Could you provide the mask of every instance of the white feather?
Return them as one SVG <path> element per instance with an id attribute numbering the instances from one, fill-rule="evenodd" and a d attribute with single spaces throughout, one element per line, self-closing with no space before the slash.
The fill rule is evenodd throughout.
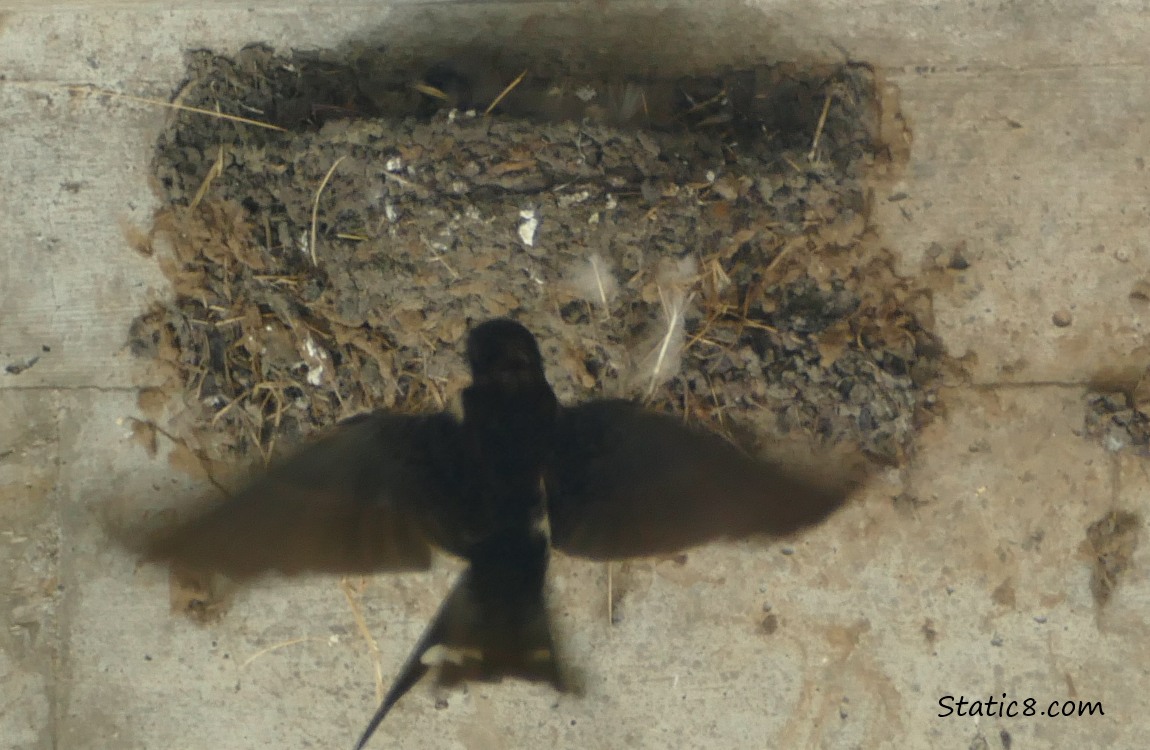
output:
<path id="1" fill-rule="evenodd" d="M 693 256 L 666 262 L 660 267 L 656 280 L 662 311 L 662 333 L 641 362 L 639 374 L 647 383 L 646 398 L 650 398 L 658 387 L 677 375 L 681 367 L 685 338 L 684 319 L 686 310 L 694 298 L 694 293 L 689 291 L 697 280 L 698 268 Z"/>
<path id="2" fill-rule="evenodd" d="M 619 286 L 610 266 L 597 252 L 587 260 L 576 265 L 568 277 L 568 282 L 572 292 L 582 299 L 608 310 L 618 294 Z"/>

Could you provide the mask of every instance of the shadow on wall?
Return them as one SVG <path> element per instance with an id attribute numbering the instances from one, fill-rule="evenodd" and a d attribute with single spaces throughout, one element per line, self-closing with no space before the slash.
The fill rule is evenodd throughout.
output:
<path id="1" fill-rule="evenodd" d="M 832 40 L 804 38 L 786 4 L 759 10 L 743 2 L 661 3 L 612 3 L 601 0 L 588 2 L 454 2 L 406 5 L 390 10 L 379 25 L 350 39 L 340 48 L 322 53 L 334 62 L 352 62 L 360 79 L 360 91 L 369 101 L 412 81 L 395 79 L 413 73 L 452 96 L 451 105 L 464 109 L 492 102 L 518 75 L 528 69 L 531 79 L 549 82 L 564 78 L 622 83 L 630 81 L 716 73 L 765 63 L 790 62 L 800 68 L 849 62 L 849 53 Z M 578 104 L 556 110 L 555 96 L 546 105 L 510 113 L 529 119 L 570 120 Z M 531 98 L 526 85 L 515 92 L 520 108 Z M 615 107 L 627 110 L 627 101 L 617 101 Z"/>
<path id="2" fill-rule="evenodd" d="M 406 5 L 392 9 L 380 25 L 355 38 L 352 44 L 362 46 L 387 45 L 395 50 L 414 50 L 413 58 L 450 58 L 452 52 L 469 49 L 498 50 L 505 61 L 529 59 L 538 64 L 550 62 L 564 72 L 598 76 L 609 71 L 626 71 L 641 75 L 688 75 L 732 66 L 783 61 L 801 63 L 845 63 L 849 54 L 832 40 L 812 38 L 799 19 L 806 13 L 805 3 L 774 3 L 759 9 L 742 0 L 709 0 L 705 2 L 611 2 L 604 0 L 568 2 L 452 2 Z M 540 75 L 555 71 L 539 70 Z"/>

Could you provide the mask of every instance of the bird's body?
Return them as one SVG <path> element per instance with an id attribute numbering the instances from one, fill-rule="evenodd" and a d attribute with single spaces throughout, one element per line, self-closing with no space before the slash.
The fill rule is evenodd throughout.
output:
<path id="1" fill-rule="evenodd" d="M 558 403 L 546 380 L 538 347 L 530 333 L 510 321 L 496 320 L 475 328 L 468 341 L 468 354 L 474 382 L 462 392 L 463 418 L 461 427 L 468 485 L 463 491 L 470 496 L 459 510 L 466 515 L 479 514 L 475 528 L 467 530 L 481 542 L 502 531 L 525 534 L 542 525 L 547 511 L 542 479 L 553 452 Z M 471 552 L 465 547 L 457 553 L 470 560 Z"/>
<path id="2" fill-rule="evenodd" d="M 395 702 L 429 671 L 432 650 L 440 651 L 440 679 L 491 679 L 507 676 L 543 681 L 565 689 L 545 601 L 546 572 L 552 546 L 575 556 L 606 560 L 672 552 L 715 539 L 791 533 L 821 521 L 842 504 L 852 483 L 811 481 L 782 466 L 751 458 L 720 438 L 622 400 L 603 400 L 570 407 L 560 406 L 546 380 L 538 345 L 528 329 L 510 320 L 491 320 L 472 329 L 466 350 L 474 381 L 462 392 L 463 419 L 446 414 L 402 415 L 380 411 L 348 419 L 325 437 L 274 466 L 233 497 L 147 539 L 144 557 L 245 579 L 270 571 L 360 573 L 427 568 L 432 545 L 466 560 L 468 565 L 419 641 L 356 748 L 361 748 Z"/>
<path id="3" fill-rule="evenodd" d="M 463 406 L 460 485 L 457 490 L 458 507 L 449 515 L 454 523 L 440 528 L 434 536 L 442 547 L 466 559 L 468 567 L 419 641 L 355 748 L 362 748 L 394 704 L 429 670 L 423 658 L 435 646 L 445 649 L 440 680 L 491 679 L 506 676 L 548 681 L 559 691 L 564 688 L 557 666 L 544 592 L 550 545 L 547 500 L 542 476 L 552 457 L 558 402 L 546 380 L 536 340 L 526 329 L 509 321 L 496 320 L 475 329 L 469 339 L 467 352 L 474 381 L 462 394 Z"/>

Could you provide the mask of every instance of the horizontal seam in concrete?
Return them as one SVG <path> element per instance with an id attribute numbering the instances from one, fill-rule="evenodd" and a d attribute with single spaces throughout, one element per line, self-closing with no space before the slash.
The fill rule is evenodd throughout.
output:
<path id="1" fill-rule="evenodd" d="M 903 72 L 910 75 L 925 76 L 944 74 L 960 75 L 994 73 L 1067 73 L 1083 71 L 1108 70 L 1139 70 L 1147 68 L 1150 64 L 1133 62 L 1103 62 L 1071 65 L 1021 66 L 966 64 L 932 65 L 914 64 L 878 66 L 887 74 Z M 851 60 L 856 63 L 869 63 L 865 60 Z"/>
<path id="2" fill-rule="evenodd" d="M 899 65 L 874 65 L 888 75 L 922 77 L 943 75 L 966 76 L 979 76 L 987 74 L 1070 73 L 1085 71 L 1125 70 L 1138 71 L 1150 68 L 1150 64 L 1144 63 L 1104 63 L 1018 67 L 1000 65 L 954 64 L 944 66 L 907 64 Z M 114 96 L 119 93 L 128 93 L 122 86 L 115 89 L 109 87 L 105 82 L 89 80 L 16 79 L 10 77 L 0 81 L 0 86 L 10 86 L 16 88 L 31 88 L 42 87 L 66 89 L 72 87 L 92 88 L 91 92 L 74 92 L 80 94 L 96 97 L 103 96 Z M 172 87 L 172 81 L 165 79 L 129 79 L 120 79 L 123 83 L 147 86 Z M 873 64 L 869 61 L 861 59 L 839 61 L 845 64 Z M 821 64 L 832 64 L 836 61 L 826 61 Z M 311 47 L 302 47 L 298 49 L 311 49 Z"/>
<path id="3" fill-rule="evenodd" d="M 139 385 L 117 386 L 75 385 L 52 385 L 4 386 L 0 385 L 0 394 L 7 392 L 19 392 L 23 391 L 34 392 L 60 392 L 93 391 L 103 393 L 132 393 L 146 388 L 159 387 L 159 385 L 137 384 Z"/>
<path id="4" fill-rule="evenodd" d="M 965 388 L 976 391 L 984 391 L 1000 389 L 1005 390 L 1017 390 L 1031 388 L 1055 388 L 1072 389 L 1091 388 L 1091 383 L 1087 381 L 995 381 L 997 382 L 971 383 L 959 385 L 945 385 L 944 388 L 957 390 Z"/>

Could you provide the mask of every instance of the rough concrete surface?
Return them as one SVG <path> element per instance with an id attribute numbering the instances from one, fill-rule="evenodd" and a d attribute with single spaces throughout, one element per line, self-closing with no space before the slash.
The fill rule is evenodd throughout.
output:
<path id="1" fill-rule="evenodd" d="M 155 204 L 147 182 L 147 161 L 165 112 L 133 101 L 78 95 L 66 87 L 87 84 L 167 99 L 183 72 L 182 50 L 202 46 L 225 52 L 257 40 L 282 48 L 331 46 L 373 32 L 390 39 L 511 33 L 547 44 L 574 43 L 589 17 L 603 44 L 644 45 L 704 65 L 735 58 L 856 59 L 876 64 L 898 95 L 914 138 L 904 173 L 876 188 L 875 227 L 911 274 L 932 254 L 961 246 L 971 265 L 935 291 L 937 330 L 952 355 L 968 355 L 969 378 L 943 390 L 949 416 L 926 427 L 910 465 L 879 477 L 846 511 L 791 545 L 715 545 L 676 560 L 636 560 L 612 571 L 618 623 L 608 622 L 605 566 L 560 559 L 553 570 L 558 629 L 586 684 L 583 697 L 558 697 L 545 688 L 509 683 L 443 692 L 420 686 L 393 712 L 374 747 L 1137 748 L 1150 729 L 1150 548 L 1137 545 L 1105 609 L 1093 600 L 1086 527 L 1117 509 L 1149 513 L 1150 474 L 1145 457 L 1111 453 L 1082 436 L 1086 382 L 1102 368 L 1145 369 L 1150 309 L 1129 291 L 1149 274 L 1150 15 L 1142 2 L 927 3 L 914 0 L 721 3 L 204 3 L 192 11 L 154 2 L 0 3 L 0 364 L 36 363 L 16 375 L 0 369 L 0 745 L 15 749 L 349 747 L 376 703 L 374 662 L 348 601 L 357 601 L 378 644 L 383 680 L 390 679 L 450 583 L 454 568 L 445 561 L 431 573 L 373 579 L 348 597 L 333 580 L 271 581 L 244 589 L 224 619 L 205 628 L 169 614 L 167 574 L 138 566 L 100 530 L 104 514 L 156 505 L 201 483 L 167 444 L 152 459 L 130 435 L 139 390 L 156 377 L 124 350 L 130 319 L 167 291 L 156 267 L 131 250 L 128 228 L 145 226 Z M 939 717 L 943 695 L 982 699 L 1101 701 L 1104 717 Z"/>

